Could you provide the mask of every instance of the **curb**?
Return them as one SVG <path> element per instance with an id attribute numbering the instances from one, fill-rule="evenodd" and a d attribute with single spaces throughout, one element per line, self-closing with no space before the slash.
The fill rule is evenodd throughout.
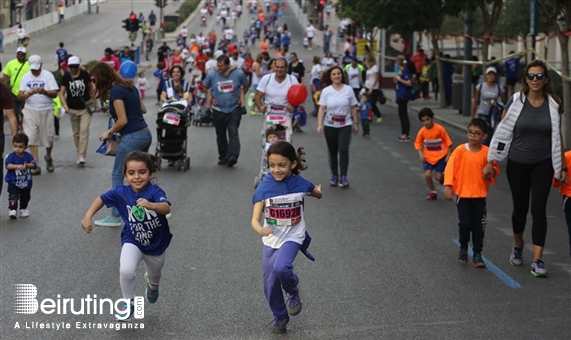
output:
<path id="1" fill-rule="evenodd" d="M 194 11 L 190 14 L 188 18 L 184 21 L 176 28 L 175 32 L 167 33 L 165 33 L 165 37 L 164 37 L 163 41 L 167 42 L 176 41 L 178 34 L 177 32 L 179 32 L 183 25 L 188 27 L 191 21 L 196 17 L 197 13 L 199 13 L 199 9 L 204 7 L 205 0 L 202 0 L 197 6 Z"/>

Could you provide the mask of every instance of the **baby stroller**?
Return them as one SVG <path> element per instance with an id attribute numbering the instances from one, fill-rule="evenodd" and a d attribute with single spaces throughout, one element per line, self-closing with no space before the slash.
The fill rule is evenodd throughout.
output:
<path id="1" fill-rule="evenodd" d="M 265 115 L 262 133 L 262 155 L 261 159 L 260 174 L 254 178 L 254 187 L 256 188 L 268 172 L 268 164 L 266 154 L 267 150 L 271 144 L 267 141 L 267 136 L 270 132 L 277 136 L 277 140 L 282 140 L 292 143 L 292 114 L 288 111 L 286 106 L 268 104 Z"/>
<path id="2" fill-rule="evenodd" d="M 157 159 L 157 169 L 161 170 L 161 162 L 163 158 L 172 162 L 177 166 L 179 171 L 187 171 L 190 166 L 190 158 L 187 154 L 187 131 L 190 121 L 189 109 L 186 101 L 166 103 L 158 112 L 157 125 L 157 144 L 155 152 Z"/>

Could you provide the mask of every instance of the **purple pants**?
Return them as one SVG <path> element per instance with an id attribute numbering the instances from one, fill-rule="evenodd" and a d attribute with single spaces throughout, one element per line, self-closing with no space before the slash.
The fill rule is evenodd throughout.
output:
<path id="1" fill-rule="evenodd" d="M 300 247 L 300 245 L 294 242 L 285 242 L 279 249 L 263 246 L 263 266 L 264 288 L 266 298 L 275 319 L 282 320 L 288 316 L 283 294 L 282 289 L 288 294 L 297 294 L 298 290 L 297 286 L 299 282 L 298 276 L 293 273 L 293 263 Z"/>

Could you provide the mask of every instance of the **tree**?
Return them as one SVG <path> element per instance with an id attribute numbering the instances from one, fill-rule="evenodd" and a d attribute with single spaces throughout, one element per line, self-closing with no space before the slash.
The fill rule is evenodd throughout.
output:
<path id="1" fill-rule="evenodd" d="M 482 50 L 482 58 L 484 62 L 488 60 L 488 47 L 490 43 L 491 38 L 495 28 L 498 22 L 503 5 L 503 0 L 477 0 L 477 5 L 480 9 L 482 13 L 483 17 L 483 24 L 484 32 Z"/>
<path id="2" fill-rule="evenodd" d="M 353 19 L 360 25 L 364 32 L 371 34 L 371 39 L 374 39 L 379 29 L 378 25 L 379 21 L 378 14 L 382 10 L 381 5 L 381 1 L 357 0 L 338 0 L 336 3 L 336 12 L 339 17 L 344 17 Z"/>
<path id="3" fill-rule="evenodd" d="M 563 90 L 564 114 L 563 118 L 562 131 L 564 139 L 567 143 L 571 143 L 571 88 L 569 64 L 569 37 L 571 34 L 571 1 L 565 0 L 543 0 L 539 2 L 543 12 L 545 13 L 549 21 L 553 30 L 557 35 L 560 45 L 562 53 L 562 67 L 561 71 L 563 76 L 562 79 Z"/>

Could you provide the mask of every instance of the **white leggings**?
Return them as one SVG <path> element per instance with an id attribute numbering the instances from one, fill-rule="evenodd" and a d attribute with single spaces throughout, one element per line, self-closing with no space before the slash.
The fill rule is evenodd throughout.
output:
<path id="1" fill-rule="evenodd" d="M 158 256 L 146 255 L 142 253 L 136 245 L 130 243 L 126 243 L 122 246 L 120 258 L 120 283 L 122 294 L 124 299 L 134 299 L 135 281 L 135 276 L 137 267 L 140 261 L 144 261 L 146 270 L 148 274 L 148 278 L 151 285 L 158 285 L 161 277 L 161 271 L 164 265 L 165 252 Z"/>

